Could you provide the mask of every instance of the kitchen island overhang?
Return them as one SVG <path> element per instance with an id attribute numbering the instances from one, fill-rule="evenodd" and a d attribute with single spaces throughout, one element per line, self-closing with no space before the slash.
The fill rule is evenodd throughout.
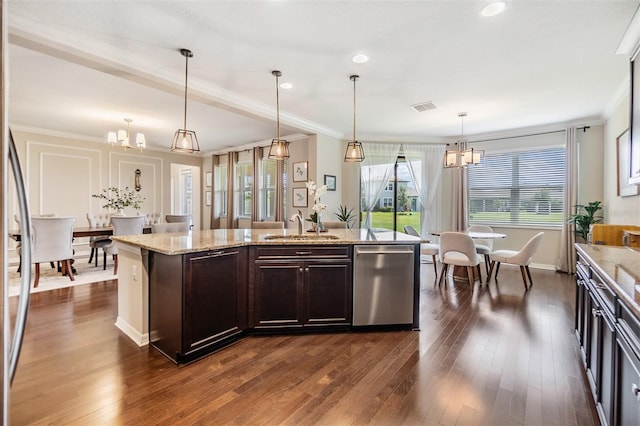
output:
<path id="1" fill-rule="evenodd" d="M 301 235 L 291 230 L 218 229 L 180 233 L 156 234 L 114 237 L 119 251 L 118 308 L 117 327 L 141 346 L 150 343 L 175 362 L 186 362 L 212 351 L 249 332 L 279 332 L 353 328 L 353 303 L 359 303 L 353 295 L 354 246 L 366 246 L 381 259 L 373 264 L 385 268 L 398 262 L 395 258 L 402 247 L 412 253 L 411 261 L 403 260 L 403 265 L 394 265 L 398 271 L 409 269 L 405 286 L 410 286 L 412 297 L 409 318 L 396 324 L 418 329 L 420 245 L 425 240 L 405 234 L 382 229 L 372 230 L 332 230 L 324 234 L 305 233 Z M 390 294 L 380 290 L 380 279 L 375 280 L 377 290 L 386 299 Z M 395 321 L 393 315 L 382 315 L 383 321 Z M 373 310 L 384 311 L 388 307 L 380 306 Z"/>

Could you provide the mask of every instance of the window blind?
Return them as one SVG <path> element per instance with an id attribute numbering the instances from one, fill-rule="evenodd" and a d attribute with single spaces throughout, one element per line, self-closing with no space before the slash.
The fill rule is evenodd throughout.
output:
<path id="1" fill-rule="evenodd" d="M 565 185 L 566 152 L 564 147 L 545 147 L 536 149 L 501 152 L 486 152 L 483 164 L 468 167 L 468 188 L 469 224 L 502 225 L 549 226 L 559 226 L 564 222 L 563 201 Z"/>

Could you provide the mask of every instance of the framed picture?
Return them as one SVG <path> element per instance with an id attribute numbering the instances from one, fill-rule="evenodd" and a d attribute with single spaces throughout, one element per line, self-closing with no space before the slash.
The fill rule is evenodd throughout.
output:
<path id="1" fill-rule="evenodd" d="M 640 186 L 629 183 L 630 177 L 629 169 L 631 144 L 630 139 L 630 133 L 628 128 L 616 139 L 617 155 L 617 170 L 618 174 L 617 187 L 617 195 L 623 197 L 632 196 L 640 194 Z"/>
<path id="2" fill-rule="evenodd" d="M 324 185 L 326 185 L 327 189 L 327 191 L 335 191 L 336 189 L 336 176 L 330 175 L 324 175 Z"/>
<path id="3" fill-rule="evenodd" d="M 306 182 L 308 179 L 308 161 L 293 163 L 293 182 Z"/>
<path id="4" fill-rule="evenodd" d="M 206 187 L 211 187 L 212 185 L 212 172 L 207 172 L 206 175 L 206 183 L 205 181 Z"/>
<path id="5" fill-rule="evenodd" d="M 307 207 L 308 203 L 308 191 L 306 187 L 304 188 L 292 188 L 292 196 L 293 200 L 292 205 L 294 207 Z"/>
<path id="6" fill-rule="evenodd" d="M 212 200 L 212 198 L 211 191 L 206 191 L 206 206 L 211 206 Z"/>

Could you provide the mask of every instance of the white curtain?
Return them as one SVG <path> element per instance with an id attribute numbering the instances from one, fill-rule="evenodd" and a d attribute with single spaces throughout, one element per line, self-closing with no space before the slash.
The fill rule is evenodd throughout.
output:
<path id="1" fill-rule="evenodd" d="M 449 169 L 453 174 L 452 184 L 453 188 L 452 207 L 452 222 L 454 231 L 462 232 L 466 230 L 468 226 L 468 198 L 467 189 L 468 185 L 467 176 L 467 169 L 466 168 L 459 168 Z"/>
<path id="2" fill-rule="evenodd" d="M 578 152 L 576 131 L 576 127 L 570 127 L 566 129 L 566 167 L 565 190 L 563 210 L 566 217 L 573 211 L 574 207 L 577 203 L 577 162 Z M 575 264 L 576 260 L 574 247 L 575 237 L 573 226 L 565 221 L 562 226 L 559 253 L 556 263 L 556 270 L 569 273 L 575 273 Z"/>
<path id="3" fill-rule="evenodd" d="M 362 143 L 365 156 L 365 160 L 360 163 L 361 174 L 361 188 L 363 199 L 365 214 L 365 218 L 363 228 L 369 229 L 371 226 L 371 212 L 374 207 L 393 172 L 400 148 L 400 144 L 385 144 L 367 143 Z"/>
<path id="4" fill-rule="evenodd" d="M 437 220 L 438 216 L 439 203 L 435 202 L 438 187 L 440 183 L 442 175 L 442 160 L 445 150 L 445 145 L 417 145 L 405 144 L 403 147 L 404 154 L 407 161 L 407 165 L 420 202 L 422 207 L 421 216 L 420 232 L 423 238 L 431 231 L 438 229 L 440 225 Z"/>

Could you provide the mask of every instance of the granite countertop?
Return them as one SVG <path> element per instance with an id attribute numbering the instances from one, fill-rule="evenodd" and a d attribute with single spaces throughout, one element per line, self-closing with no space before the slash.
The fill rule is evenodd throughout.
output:
<path id="1" fill-rule="evenodd" d="M 628 247 L 619 246 L 576 244 L 577 251 L 590 260 L 595 270 L 607 283 L 617 295 L 633 311 L 640 316 L 640 250 Z"/>
<path id="2" fill-rule="evenodd" d="M 382 229 L 357 229 L 351 230 L 333 229 L 322 233 L 318 236 L 310 231 L 302 234 L 309 239 L 300 239 L 295 229 L 276 230 L 260 229 L 216 229 L 214 230 L 191 231 L 187 233 L 175 233 L 147 234 L 111 237 L 113 240 L 167 255 L 174 255 L 243 246 L 262 245 L 340 245 L 363 244 L 415 244 L 428 241 L 399 232 Z"/>

